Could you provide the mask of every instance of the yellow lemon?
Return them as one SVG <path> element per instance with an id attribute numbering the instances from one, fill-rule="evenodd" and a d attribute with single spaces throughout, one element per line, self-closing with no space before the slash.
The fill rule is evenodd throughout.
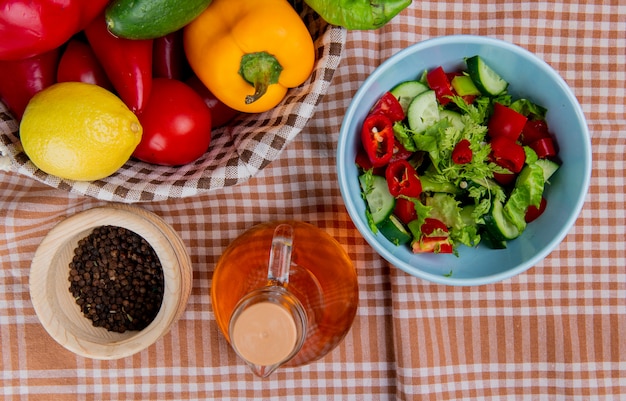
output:
<path id="1" fill-rule="evenodd" d="M 139 143 L 142 135 L 142 126 L 134 113 L 128 109 L 121 99 L 109 91 L 96 85 L 78 82 L 63 82 L 51 86 L 36 94 L 28 104 L 20 124 L 20 137 L 24 151 L 35 165 L 44 172 L 62 178 L 80 181 L 89 181 L 104 178 L 114 173 L 128 160 Z"/>

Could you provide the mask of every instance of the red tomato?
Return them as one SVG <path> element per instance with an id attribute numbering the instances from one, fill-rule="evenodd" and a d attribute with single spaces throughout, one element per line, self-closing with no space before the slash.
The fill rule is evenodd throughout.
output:
<path id="1" fill-rule="evenodd" d="M 428 72 L 426 79 L 430 88 L 435 91 L 437 98 L 438 102 L 443 106 L 444 106 L 451 101 L 450 97 L 455 95 L 454 94 L 448 75 L 445 72 L 441 66 L 440 66 Z"/>
<path id="2" fill-rule="evenodd" d="M 72 39 L 68 43 L 59 61 L 57 72 L 57 82 L 83 82 L 98 85 L 108 90 L 112 91 L 113 87 L 103 68 L 98 61 L 90 46 L 86 43 L 76 39 Z"/>
<path id="3" fill-rule="evenodd" d="M 528 224 L 529 223 L 535 220 L 540 216 L 542 215 L 546 208 L 547 204 L 547 200 L 544 198 L 542 198 L 539 207 L 537 207 L 533 205 L 529 206 L 526 212 L 525 216 L 525 220 Z"/>
<path id="4" fill-rule="evenodd" d="M 528 120 L 525 124 L 521 134 L 520 140 L 523 145 L 530 145 L 531 143 L 543 138 L 550 137 L 549 130 L 547 124 L 544 120 Z"/>
<path id="5" fill-rule="evenodd" d="M 493 138 L 500 136 L 505 136 L 515 141 L 517 141 L 527 121 L 527 117 L 506 106 L 496 102 L 494 103 L 493 114 L 488 123 L 488 128 L 489 136 Z"/>
<path id="6" fill-rule="evenodd" d="M 164 78 L 154 78 L 151 93 L 144 109 L 138 116 L 143 128 L 143 135 L 140 143 L 133 154 L 137 159 L 154 164 L 175 166 L 192 162 L 206 152 L 210 144 L 211 132 L 211 113 L 204 101 L 192 88 L 180 81 Z"/>
<path id="7" fill-rule="evenodd" d="M 216 128 L 225 125 L 240 113 L 240 112 L 229 107 L 216 98 L 202 82 L 195 74 L 184 82 L 197 92 L 204 100 L 211 111 L 213 128 Z"/>

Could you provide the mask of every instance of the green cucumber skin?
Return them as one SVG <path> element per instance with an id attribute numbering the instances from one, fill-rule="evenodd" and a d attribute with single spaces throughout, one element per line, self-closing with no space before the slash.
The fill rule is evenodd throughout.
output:
<path id="1" fill-rule="evenodd" d="M 105 16 L 109 31 L 115 35 L 123 38 L 140 40 L 145 39 L 152 39 L 164 36 L 180 29 L 193 20 L 209 6 L 212 0 L 114 0 L 106 7 Z"/>

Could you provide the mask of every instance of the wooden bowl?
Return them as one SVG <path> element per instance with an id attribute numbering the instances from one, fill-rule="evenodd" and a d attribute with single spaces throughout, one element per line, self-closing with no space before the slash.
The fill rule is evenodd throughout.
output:
<path id="1" fill-rule="evenodd" d="M 36 314 L 46 330 L 60 345 L 81 356 L 96 359 L 117 359 L 132 355 L 148 347 L 169 331 L 172 325 L 185 310 L 192 284 L 192 271 L 191 262 L 182 239 L 167 223 L 155 214 L 134 206 L 120 204 L 90 209 L 67 218 L 52 229 L 45 237 L 35 253 L 30 269 L 30 295 Z M 98 226 L 110 225 L 126 228 L 143 237 L 154 249 L 162 265 L 164 282 L 164 293 L 160 310 L 152 322 L 141 331 L 113 332 L 101 327 L 94 327 L 91 320 L 84 316 L 69 289 L 69 267 L 79 240 L 87 236 Z"/>

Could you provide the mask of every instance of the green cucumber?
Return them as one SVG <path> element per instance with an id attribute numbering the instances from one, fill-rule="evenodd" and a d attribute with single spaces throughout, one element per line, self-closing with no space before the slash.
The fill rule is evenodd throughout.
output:
<path id="1" fill-rule="evenodd" d="M 394 95 L 401 105 L 406 115 L 410 103 L 419 94 L 429 90 L 428 86 L 421 82 L 413 80 L 414 81 L 405 81 L 398 84 L 390 90 L 391 94 Z"/>
<path id="2" fill-rule="evenodd" d="M 413 237 L 407 230 L 402 223 L 395 215 L 391 214 L 389 217 L 379 224 L 378 223 L 378 228 L 383 236 L 396 245 L 402 245 L 410 242 Z"/>
<path id="3" fill-rule="evenodd" d="M 467 71 L 472 80 L 476 86 L 484 95 L 495 96 L 502 94 L 507 89 L 508 83 L 480 58 L 481 57 L 477 55 L 466 59 Z"/>
<path id="4" fill-rule="evenodd" d="M 365 173 L 360 176 L 359 179 L 360 183 L 373 223 L 377 226 L 389 217 L 392 213 L 394 209 L 396 200 L 389 192 L 387 181 L 384 177 Z"/>
<path id="5" fill-rule="evenodd" d="M 560 168 L 559 164 L 551 160 L 547 159 L 539 159 L 534 163 L 537 165 L 542 169 L 544 178 L 544 182 L 548 182 L 549 178 L 551 178 L 556 171 Z"/>
<path id="6" fill-rule="evenodd" d="M 409 128 L 416 133 L 421 133 L 440 120 L 439 111 L 439 107 L 435 92 L 432 90 L 427 90 L 414 98 L 408 106 L 407 117 Z"/>
<path id="7" fill-rule="evenodd" d="M 445 118 L 449 120 L 453 127 L 454 127 L 461 131 L 465 128 L 465 123 L 463 122 L 461 114 L 455 111 L 445 109 L 439 111 L 440 118 Z"/>
<path id="8" fill-rule="evenodd" d="M 159 38 L 182 28 L 198 16 L 208 7 L 212 0 L 113 0 L 106 8 L 105 15 L 107 26 L 110 32 L 119 37 L 130 39 L 150 39 Z"/>
<path id="9" fill-rule="evenodd" d="M 505 241 L 517 238 L 521 233 L 517 226 L 506 217 L 502 203 L 499 201 L 494 201 L 490 211 L 484 215 L 485 226 L 492 238 L 496 241 Z"/>

